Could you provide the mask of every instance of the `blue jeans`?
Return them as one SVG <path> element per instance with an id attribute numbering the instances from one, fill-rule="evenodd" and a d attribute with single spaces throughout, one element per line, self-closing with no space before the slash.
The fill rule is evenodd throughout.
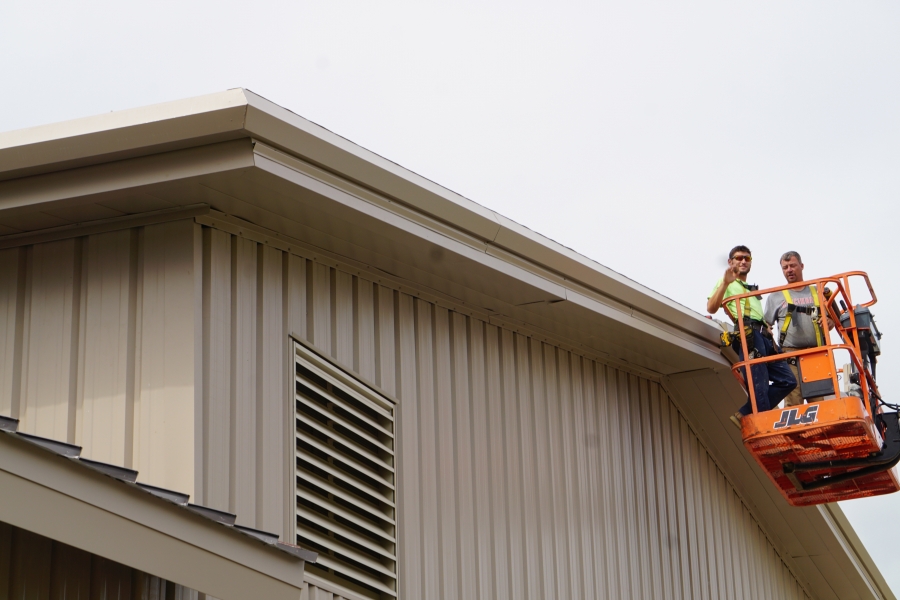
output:
<path id="1" fill-rule="evenodd" d="M 760 412 L 769 410 L 775 407 L 797 386 L 797 382 L 786 361 L 784 360 L 753 365 L 750 367 L 758 411 Z M 764 336 L 758 330 L 754 329 L 753 334 L 755 348 L 760 352 L 760 356 L 770 356 L 775 354 L 773 342 L 768 336 Z M 743 415 L 749 415 L 752 411 L 752 406 L 749 399 L 738 411 Z M 737 344 L 737 352 L 740 360 L 744 360 L 741 346 Z"/>

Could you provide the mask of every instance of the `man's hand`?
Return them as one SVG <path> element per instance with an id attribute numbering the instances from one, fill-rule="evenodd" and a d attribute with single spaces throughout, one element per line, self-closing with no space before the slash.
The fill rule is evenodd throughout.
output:
<path id="1" fill-rule="evenodd" d="M 724 299 L 724 295 L 727 287 L 737 279 L 737 267 L 729 267 L 725 272 L 723 276 L 723 282 L 708 299 L 707 310 L 710 314 L 715 314 L 721 306 Z"/>
<path id="2" fill-rule="evenodd" d="M 725 288 L 737 279 L 737 267 L 728 267 L 723 276 L 723 281 Z"/>
<path id="3" fill-rule="evenodd" d="M 820 315 L 817 320 L 819 327 L 824 329 L 826 322 L 827 324 L 827 330 L 830 331 L 834 329 L 834 323 L 831 318 L 823 315 Z"/>

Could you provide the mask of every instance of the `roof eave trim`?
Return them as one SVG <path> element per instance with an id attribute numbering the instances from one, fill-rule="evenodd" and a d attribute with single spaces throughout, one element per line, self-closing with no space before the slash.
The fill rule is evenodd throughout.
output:
<path id="1" fill-rule="evenodd" d="M 248 103 L 243 89 L 235 89 L 224 92 L 115 112 L 9 132 L 0 132 L 0 180 L 5 180 L 108 162 L 224 141 L 248 136 L 243 131 Z"/>
<path id="2" fill-rule="evenodd" d="M 303 584 L 303 562 L 270 545 L 212 522 L 100 473 L 85 469 L 75 461 L 51 454 L 15 439 L 13 435 L 0 435 L 0 521 L 19 527 L 225 600 L 259 596 L 283 599 L 298 597 Z"/>

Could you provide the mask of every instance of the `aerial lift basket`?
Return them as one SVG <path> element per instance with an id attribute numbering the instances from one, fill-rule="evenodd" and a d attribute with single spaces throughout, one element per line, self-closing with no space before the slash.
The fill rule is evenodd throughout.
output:
<path id="1" fill-rule="evenodd" d="M 733 365 L 733 373 L 749 393 L 753 413 L 741 419 L 743 443 L 789 503 L 797 507 L 887 494 L 900 490 L 897 465 L 900 460 L 900 425 L 897 412 L 884 412 L 885 407 L 897 407 L 883 401 L 875 381 L 875 366 L 880 350 L 880 334 L 868 309 L 877 301 L 867 275 L 857 271 L 749 293 L 728 298 L 728 304 L 735 300 L 737 323 L 743 323 L 740 299 L 814 285 L 822 315 L 834 322 L 834 332 L 823 331 L 823 345 L 771 356 L 740 360 Z M 825 398 L 816 402 L 759 412 L 754 387 L 747 384 L 746 367 L 767 362 L 795 358 L 798 364 L 800 390 L 804 399 Z M 850 278 L 863 278 L 872 299 L 854 306 L 850 293 Z M 737 327 L 733 339 L 748 357 L 747 335 L 744 327 Z M 850 355 L 850 363 L 837 370 L 835 353 L 844 354 Z M 834 344 L 832 336 L 841 340 Z"/>

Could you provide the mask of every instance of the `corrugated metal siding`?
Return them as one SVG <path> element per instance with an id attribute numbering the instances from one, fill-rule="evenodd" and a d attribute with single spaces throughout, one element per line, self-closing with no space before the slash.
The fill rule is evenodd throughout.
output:
<path id="1" fill-rule="evenodd" d="M 84 445 L 86 457 L 137 468 L 145 478 L 163 486 L 184 489 L 193 485 L 193 464 L 180 458 L 192 452 L 194 377 L 194 311 L 190 309 L 194 296 L 193 222 L 181 221 L 4 250 L 0 251 L 0 406 L 0 412 L 20 419 L 22 431 Z"/>
<path id="2" fill-rule="evenodd" d="M 199 502 L 238 513 L 238 522 L 287 534 L 292 526 L 289 441 L 291 433 L 290 334 L 310 343 L 397 398 L 400 593 L 406 598 L 805 598 L 800 587 L 661 386 L 516 332 L 449 309 L 325 263 L 192 223 L 177 222 L 0 252 L 0 386 L 0 412 L 23 418 L 23 430 L 84 444 L 86 456 L 127 463 L 131 447 L 133 465 L 158 484 L 185 489 L 179 482 L 190 481 Z M 192 451 L 182 446 L 195 430 L 199 460 L 175 478 L 165 473 Z M 109 349 L 126 347 L 134 339 L 133 360 Z M 109 427 L 105 440 L 89 432 Z M 94 249 L 118 248 L 113 258 Z"/>
<path id="3" fill-rule="evenodd" d="M 307 310 L 298 307 L 291 331 L 398 398 L 398 423 L 401 597 L 413 598 L 761 598 L 799 599 L 807 597 L 661 386 L 523 335 L 309 260 L 290 270 L 287 285 Z"/>
<path id="4" fill-rule="evenodd" d="M 286 259 L 280 251 L 183 220 L 0 251 L 0 413 L 21 419 L 20 430 L 81 445 L 85 457 L 138 469 L 141 481 L 191 493 L 197 502 L 238 513 L 238 523 L 282 533 L 287 519 L 285 498 L 290 497 L 284 436 L 287 345 Z"/>
<path id="5" fill-rule="evenodd" d="M 201 600 L 197 592 L 47 538 L 0 522 L 0 600 L 141 600 Z"/>

